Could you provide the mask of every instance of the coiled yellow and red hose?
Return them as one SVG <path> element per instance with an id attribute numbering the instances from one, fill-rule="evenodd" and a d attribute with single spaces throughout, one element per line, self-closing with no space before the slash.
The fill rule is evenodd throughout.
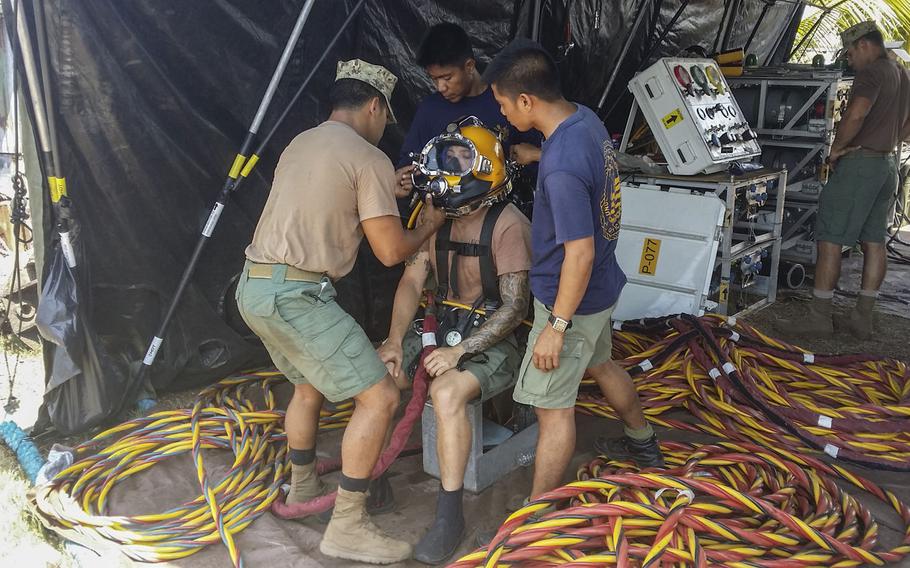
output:
<path id="1" fill-rule="evenodd" d="M 230 377 L 202 391 L 193 408 L 159 412 L 118 425 L 76 447 L 74 464 L 60 473 L 47 485 L 36 488 L 31 506 L 45 526 L 68 539 L 96 549 L 115 545 L 127 556 L 137 561 L 156 562 L 186 557 L 213 543 L 224 542 L 235 565 L 241 565 L 241 558 L 232 537 L 270 508 L 287 476 L 286 439 L 283 429 L 284 412 L 277 409 L 274 387 L 286 380 L 278 371 L 260 371 Z M 106 513 L 107 496 L 117 483 L 154 466 L 157 462 L 190 453 L 204 491 L 194 500 L 158 514 L 127 516 L 111 516 Z M 231 468 L 221 482 L 213 485 L 205 476 L 202 449 L 228 450 L 235 456 Z M 322 411 L 319 429 L 342 428 L 351 414 L 352 402 Z"/>
<path id="2" fill-rule="evenodd" d="M 633 377 L 648 418 L 655 423 L 677 429 L 702 432 L 726 439 L 760 444 L 766 447 L 821 452 L 835 458 L 869 467 L 910 472 L 910 375 L 904 362 L 861 355 L 820 355 L 770 338 L 748 325 L 731 325 L 721 316 L 681 316 L 625 325 L 622 332 L 615 334 L 614 357 Z M 615 418 L 591 380 L 585 382 L 576 405 L 581 412 Z"/>
<path id="3" fill-rule="evenodd" d="M 665 441 L 662 445 L 668 469 L 638 471 L 633 464 L 596 459 L 578 472 L 579 480 L 538 497 L 507 518 L 489 546 L 474 552 L 451 564 L 449 568 L 502 567 L 508 566 L 577 568 L 594 566 L 639 567 L 662 566 L 803 568 L 811 566 L 856 566 L 879 565 L 898 561 L 910 553 L 910 508 L 890 492 L 842 468 L 784 450 L 774 452 L 753 444 L 723 443 L 700 446 Z M 890 549 L 878 545 L 879 526 L 868 505 L 840 488 L 839 481 L 864 491 L 895 512 L 904 528 L 901 542 Z M 538 516 L 553 507 L 555 511 Z"/>

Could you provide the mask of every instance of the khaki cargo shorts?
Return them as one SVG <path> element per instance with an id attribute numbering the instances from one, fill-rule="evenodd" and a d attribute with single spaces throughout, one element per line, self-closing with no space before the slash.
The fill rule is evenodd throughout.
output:
<path id="1" fill-rule="evenodd" d="M 516 373 L 521 359 L 515 335 L 510 335 L 467 362 L 463 363 L 464 370 L 471 373 L 479 382 L 481 389 L 481 400 L 485 401 L 515 384 Z M 422 341 L 420 336 L 410 331 L 403 340 L 403 369 L 407 371 L 409 378 L 413 380 L 411 370 L 416 368 L 417 359 L 422 349 Z"/>
<path id="2" fill-rule="evenodd" d="M 888 218 L 898 182 L 897 165 L 895 155 L 875 155 L 862 150 L 857 150 L 841 157 L 820 195 L 817 222 L 816 240 L 853 247 L 857 242 L 882 243 L 887 239 Z"/>
<path id="3" fill-rule="evenodd" d="M 247 274 L 251 263 L 247 262 L 238 282 L 236 297 L 239 310 L 247 325 L 259 336 L 277 368 L 294 384 L 310 384 L 332 402 L 339 402 L 355 396 L 382 380 L 387 372 L 363 329 L 335 301 L 336 292 L 328 277 L 319 282 L 288 281 L 284 278 L 287 266 L 274 264 L 271 279 L 250 278 Z"/>
<path id="4" fill-rule="evenodd" d="M 611 360 L 612 348 L 612 330 L 611 317 L 614 306 L 595 314 L 573 316 L 572 327 L 566 331 L 558 369 L 546 373 L 536 368 L 532 361 L 533 349 L 538 337 L 548 323 L 550 312 L 542 303 L 534 299 L 534 322 L 528 338 L 528 346 L 521 365 L 513 397 L 516 402 L 544 409 L 562 409 L 574 407 L 580 383 L 586 369 L 601 365 Z"/>

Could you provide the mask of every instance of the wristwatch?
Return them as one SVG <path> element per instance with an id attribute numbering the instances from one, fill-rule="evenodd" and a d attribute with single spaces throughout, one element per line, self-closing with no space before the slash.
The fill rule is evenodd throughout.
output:
<path id="1" fill-rule="evenodd" d="M 566 320 L 555 315 L 551 313 L 548 318 L 548 322 L 554 330 L 560 333 L 564 333 L 568 329 L 570 328 L 572 324 L 571 320 Z"/>

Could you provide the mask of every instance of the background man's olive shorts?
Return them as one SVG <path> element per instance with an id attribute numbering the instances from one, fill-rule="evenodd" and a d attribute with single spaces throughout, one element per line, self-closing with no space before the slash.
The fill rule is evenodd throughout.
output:
<path id="1" fill-rule="evenodd" d="M 572 327 L 566 331 L 558 368 L 547 373 L 536 368 L 532 361 L 533 349 L 538 337 L 548 323 L 549 312 L 544 305 L 535 299 L 534 304 L 535 312 L 533 325 L 528 338 L 528 344 L 512 398 L 517 402 L 544 409 L 559 409 L 570 408 L 575 405 L 579 386 L 586 369 L 601 365 L 611 360 L 612 348 L 612 329 L 611 318 L 613 307 L 592 315 L 575 315 L 572 320 Z"/>
<path id="2" fill-rule="evenodd" d="M 294 384 L 309 384 L 334 403 L 353 397 L 383 379 L 388 371 L 379 358 L 364 330 L 335 301 L 336 291 L 327 277 L 321 283 L 310 282 L 286 281 L 278 264 L 271 279 L 248 278 L 248 262 L 238 282 L 236 297 L 239 310 L 247 325 L 259 336 L 277 368 Z"/>
<path id="3" fill-rule="evenodd" d="M 820 195 L 817 222 L 816 240 L 848 246 L 853 246 L 858 242 L 883 243 L 887 236 L 888 217 L 898 181 L 895 155 L 872 155 L 860 149 L 841 157 Z"/>

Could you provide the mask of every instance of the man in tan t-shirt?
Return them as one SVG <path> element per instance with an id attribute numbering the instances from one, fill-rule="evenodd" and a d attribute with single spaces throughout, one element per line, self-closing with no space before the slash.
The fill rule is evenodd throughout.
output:
<path id="1" fill-rule="evenodd" d="M 827 337 L 833 335 L 832 306 L 833 291 L 840 276 L 842 246 L 852 247 L 859 241 L 863 251 L 863 268 L 861 288 L 855 307 L 841 325 L 862 340 L 873 334 L 873 313 L 878 291 L 886 272 L 886 244 L 888 218 L 898 182 L 895 146 L 910 136 L 910 73 L 898 63 L 887 56 L 882 35 L 873 21 L 866 21 L 853 26 L 841 33 L 849 62 L 856 73 L 847 109 L 840 123 L 828 158 L 832 172 L 820 196 L 816 230 L 817 252 L 813 297 L 807 316 L 779 324 L 778 330 L 791 336 Z"/>
<path id="2" fill-rule="evenodd" d="M 526 315 L 530 299 L 528 272 L 531 266 L 530 222 L 512 203 L 498 203 L 450 221 L 448 240 L 444 238 L 445 228 L 431 238 L 424 249 L 408 260 L 396 294 L 388 340 L 378 350 L 401 387 L 407 386 L 406 370 L 420 349 L 421 338 L 410 328 L 424 288 L 431 274 L 446 290 L 437 289 L 437 301 L 445 299 L 464 305 L 491 309 L 493 298 L 485 298 L 480 256 L 461 256 L 458 249 L 491 255 L 494 273 L 489 278 L 498 285 L 499 306 L 474 331 L 472 319 L 466 310 L 441 316 L 442 324 L 459 312 L 464 322 L 449 329 L 441 327 L 438 339 L 442 345 L 427 357 L 425 367 L 433 380 L 430 391 L 437 423 L 437 453 L 439 458 L 441 483 L 434 524 L 415 547 L 415 559 L 428 564 L 441 564 L 455 551 L 463 536 L 462 490 L 465 470 L 471 446 L 472 434 L 466 408 L 469 401 L 478 397 L 484 400 L 513 385 L 521 356 L 513 333 Z M 492 237 L 489 243 L 482 242 L 481 236 L 486 216 L 498 214 L 492 227 Z M 439 238 L 455 246 L 436 246 Z"/>
<path id="3" fill-rule="evenodd" d="M 399 399 L 399 391 L 362 328 L 335 301 L 333 281 L 349 273 L 364 235 L 382 264 L 393 266 L 414 253 L 444 222 L 444 214 L 427 202 L 419 228 L 406 232 L 402 228 L 395 200 L 392 162 L 376 147 L 388 122 L 395 121 L 388 101 L 397 78 L 385 68 L 358 60 L 339 63 L 331 94 L 332 112 L 328 121 L 297 136 L 281 154 L 271 191 L 246 256 L 247 261 L 237 289 L 238 306 L 245 321 L 262 340 L 275 364 L 296 387 L 285 418 L 292 474 L 287 503 L 305 502 L 326 492 L 316 472 L 315 447 L 318 418 L 325 397 L 334 402 L 354 397 L 355 409 L 342 441 L 342 474 L 334 511 L 319 548 L 325 555 L 384 565 L 410 558 L 411 544 L 389 538 L 369 521 L 365 508 L 369 478 L 380 454 Z"/>

